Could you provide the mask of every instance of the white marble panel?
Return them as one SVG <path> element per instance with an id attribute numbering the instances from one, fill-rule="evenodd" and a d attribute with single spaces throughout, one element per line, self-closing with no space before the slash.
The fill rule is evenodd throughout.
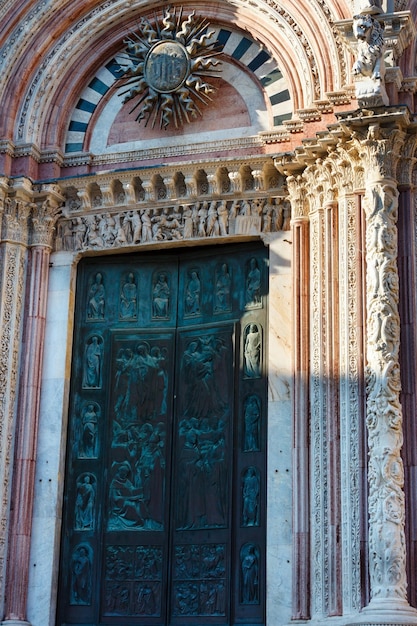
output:
<path id="1" fill-rule="evenodd" d="M 279 233 L 270 240 L 269 342 L 268 389 L 268 434 L 267 509 L 267 624 L 277 626 L 288 623 L 291 618 L 292 547 L 292 396 L 291 339 L 292 335 L 291 324 L 291 266 L 292 244 L 289 232 Z"/>

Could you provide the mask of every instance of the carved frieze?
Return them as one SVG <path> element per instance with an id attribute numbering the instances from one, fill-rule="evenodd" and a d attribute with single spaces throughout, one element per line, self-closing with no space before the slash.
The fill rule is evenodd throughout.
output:
<path id="1" fill-rule="evenodd" d="M 108 249 L 134 245 L 141 243 L 175 241 L 186 239 L 213 237 L 223 237 L 235 235 L 253 235 L 288 230 L 291 213 L 289 204 L 286 200 L 277 198 L 253 199 L 243 200 L 213 200 L 160 208 L 146 209 L 134 209 L 117 213 L 108 212 L 97 214 L 80 215 L 69 218 L 61 218 L 58 223 L 57 249 L 73 251 Z"/>

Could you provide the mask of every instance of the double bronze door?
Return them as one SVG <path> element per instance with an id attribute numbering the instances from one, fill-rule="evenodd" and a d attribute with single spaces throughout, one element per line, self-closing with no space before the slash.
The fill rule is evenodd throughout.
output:
<path id="1" fill-rule="evenodd" d="M 161 253 L 85 259 L 79 266 L 73 354 L 57 624 L 129 626 L 264 624 L 265 620 L 266 404 L 266 313 L 268 274 L 266 250 L 260 245 L 201 248 L 179 254 Z"/>

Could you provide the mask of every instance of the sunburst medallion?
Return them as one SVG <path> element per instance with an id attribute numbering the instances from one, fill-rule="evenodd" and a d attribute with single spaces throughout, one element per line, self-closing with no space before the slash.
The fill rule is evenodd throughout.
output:
<path id="1" fill-rule="evenodd" d="M 143 17 L 140 22 L 140 31 L 134 33 L 125 40 L 126 49 L 119 61 L 125 84 L 129 88 L 119 92 L 126 102 L 141 95 L 129 113 L 139 110 L 136 121 L 155 126 L 158 122 L 161 129 L 174 122 L 176 129 L 202 113 L 200 105 L 209 105 L 216 88 L 207 80 L 218 75 L 220 62 L 216 57 L 222 52 L 218 41 L 211 41 L 215 31 L 208 31 L 209 23 L 207 19 L 195 17 L 194 11 L 184 20 L 182 16 L 182 8 L 178 10 L 166 8 L 160 21 L 156 17 L 153 23 Z"/>

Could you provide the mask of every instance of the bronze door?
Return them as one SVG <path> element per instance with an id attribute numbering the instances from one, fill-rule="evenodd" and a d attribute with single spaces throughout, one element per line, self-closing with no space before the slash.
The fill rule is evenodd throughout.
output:
<path id="1" fill-rule="evenodd" d="M 268 266 L 265 247 L 255 244 L 200 249 L 180 253 L 157 253 L 82 260 L 78 271 L 76 316 L 72 368 L 57 624 L 132 626 L 265 624 L 266 401 L 266 314 Z"/>

